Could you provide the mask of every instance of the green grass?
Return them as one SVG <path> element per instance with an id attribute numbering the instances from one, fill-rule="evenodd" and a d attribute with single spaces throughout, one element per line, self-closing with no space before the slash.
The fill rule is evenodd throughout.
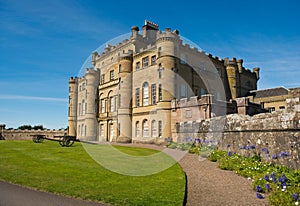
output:
<path id="1" fill-rule="evenodd" d="M 0 141 L 0 179 L 33 188 L 67 196 L 96 201 L 104 202 L 116 205 L 182 205 L 185 191 L 185 176 L 178 163 L 165 170 L 156 174 L 145 176 L 129 176 L 116 173 L 106 169 L 94 161 L 87 153 L 82 145 L 77 143 L 70 147 L 62 147 L 56 142 L 46 141 L 40 144 L 36 144 L 30 141 Z M 118 150 L 129 155 L 138 156 L 147 156 L 156 155 L 158 151 L 147 149 L 124 147 L 116 146 Z M 105 148 L 102 144 L 98 149 Z M 165 154 L 165 159 L 169 161 L 167 156 Z"/>

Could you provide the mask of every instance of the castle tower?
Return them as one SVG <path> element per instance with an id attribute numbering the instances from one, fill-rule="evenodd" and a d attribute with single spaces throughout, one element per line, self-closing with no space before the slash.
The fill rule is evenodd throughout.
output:
<path id="1" fill-rule="evenodd" d="M 69 99 L 68 118 L 68 135 L 72 136 L 76 136 L 77 135 L 76 130 L 76 123 L 77 105 L 78 89 L 77 82 L 77 78 L 75 78 L 71 77 L 69 80 Z"/>
<path id="2" fill-rule="evenodd" d="M 97 88 L 99 80 L 99 72 L 93 69 L 88 69 L 87 68 L 85 77 L 86 81 L 86 107 L 85 120 L 85 124 L 86 128 L 85 129 L 86 133 L 85 136 L 87 140 L 91 140 L 93 141 L 97 140 L 98 131 L 97 130 L 96 110 L 97 104 L 96 106 L 97 92 Z"/>
<path id="3" fill-rule="evenodd" d="M 132 112 L 131 109 L 131 101 L 132 95 L 131 91 L 132 85 L 132 53 L 129 54 L 126 54 L 122 57 L 119 58 L 119 77 L 120 79 L 118 93 L 118 114 L 117 118 L 118 128 L 118 134 L 119 132 L 117 139 L 118 142 L 131 142 L 132 132 L 131 126 L 132 128 L 131 117 Z"/>
<path id="4" fill-rule="evenodd" d="M 239 93 L 238 88 L 239 87 L 238 82 L 238 68 L 237 63 L 235 58 L 234 58 L 231 60 L 230 60 L 227 58 L 223 59 L 225 60 L 224 62 L 226 69 L 228 80 L 228 82 L 230 90 L 231 95 L 231 99 L 233 99 L 237 98 Z"/>
<path id="5" fill-rule="evenodd" d="M 161 99 L 157 105 L 157 109 L 158 119 L 162 119 L 162 137 L 171 137 L 171 113 L 169 108 L 171 108 L 171 101 L 175 98 L 176 94 L 175 88 L 176 86 L 176 79 L 174 69 L 176 66 L 176 56 L 175 52 L 176 42 L 178 35 L 175 33 L 171 33 L 171 29 L 166 28 L 164 33 L 158 34 L 157 41 L 157 49 L 158 55 L 157 61 L 158 69 L 161 74 L 161 78 L 158 80 L 160 88 L 159 89 L 159 95 Z"/>

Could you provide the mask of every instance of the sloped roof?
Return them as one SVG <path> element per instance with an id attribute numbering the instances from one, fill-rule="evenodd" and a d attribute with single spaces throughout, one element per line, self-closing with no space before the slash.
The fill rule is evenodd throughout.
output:
<path id="1" fill-rule="evenodd" d="M 261 90 L 258 90 L 250 91 L 250 94 L 254 96 L 256 98 L 262 98 L 267 97 L 278 96 L 287 95 L 289 90 L 283 87 L 279 87 L 277 88 L 273 88 Z"/>

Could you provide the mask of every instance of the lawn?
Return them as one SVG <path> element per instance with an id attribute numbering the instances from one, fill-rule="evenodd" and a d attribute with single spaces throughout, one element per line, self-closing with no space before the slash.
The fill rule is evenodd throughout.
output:
<path id="1" fill-rule="evenodd" d="M 61 147 L 57 142 L 45 141 L 44 143 L 36 144 L 30 141 L 0 141 L 0 179 L 10 182 L 41 190 L 72 197 L 108 203 L 115 205 L 182 205 L 185 192 L 185 176 L 180 166 L 176 164 L 161 172 L 144 176 L 129 176 L 113 172 L 103 167 L 96 162 L 102 156 L 92 159 L 80 143 L 76 143 L 71 147 Z M 117 146 L 118 150 L 131 156 L 147 156 L 156 155 L 157 151 L 148 149 L 125 147 Z M 96 147 L 99 151 L 105 151 L 109 146 L 99 146 L 99 148 L 95 145 L 91 151 L 95 151 Z M 168 156 L 164 155 L 166 162 L 170 162 Z M 159 153 L 161 158 L 163 153 Z"/>

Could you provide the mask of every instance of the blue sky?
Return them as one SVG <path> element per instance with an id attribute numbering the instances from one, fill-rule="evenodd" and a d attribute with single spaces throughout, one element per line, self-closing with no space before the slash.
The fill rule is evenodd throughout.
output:
<path id="1" fill-rule="evenodd" d="M 131 26 L 136 25 L 141 27 L 146 19 L 159 24 L 161 30 L 167 27 L 179 30 L 181 35 L 191 40 L 201 47 L 204 51 L 223 58 L 228 57 L 244 58 L 244 66 L 251 69 L 257 66 L 261 68 L 261 78 L 259 82 L 259 89 L 281 86 L 290 87 L 300 87 L 300 28 L 298 20 L 300 19 L 300 4 L 298 0 L 282 1 L 247 0 L 243 1 L 194 1 L 188 0 L 177 2 L 168 0 L 162 1 L 154 0 L 145 2 L 133 0 L 129 1 L 106 1 L 78 0 L 74 1 L 58 0 L 40 1 L 36 0 L 0 0 L 0 89 L 0 123 L 4 123 L 9 127 L 15 128 L 23 124 L 42 125 L 48 128 L 63 128 L 67 127 L 68 93 L 68 80 L 70 76 L 76 76 L 87 57 L 102 44 L 111 39 L 130 31 Z"/>

